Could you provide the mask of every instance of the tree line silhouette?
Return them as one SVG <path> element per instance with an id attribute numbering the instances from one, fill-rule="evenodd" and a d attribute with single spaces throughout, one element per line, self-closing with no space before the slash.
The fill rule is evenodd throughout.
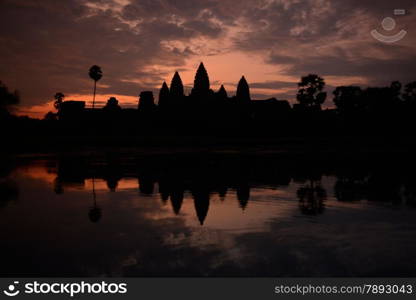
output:
<path id="1" fill-rule="evenodd" d="M 18 92 L 10 92 L 4 84 L 0 84 L 0 110 L 2 122 L 14 122 L 10 129 L 25 133 L 31 132 L 62 136 L 69 135 L 131 135 L 168 136 L 185 135 L 202 136 L 206 135 L 251 137 L 260 136 L 319 135 L 325 134 L 348 135 L 375 134 L 413 134 L 411 129 L 416 106 L 416 81 L 408 83 L 403 88 L 401 82 L 393 81 L 390 86 L 362 88 L 358 86 L 337 86 L 333 92 L 333 108 L 322 109 L 327 98 L 325 79 L 313 73 L 303 77 L 298 84 L 297 101 L 292 107 L 287 100 L 280 100 L 273 98 L 262 100 L 252 100 L 250 93 L 250 86 L 243 75 L 237 85 L 235 96 L 229 96 L 223 84 L 216 92 L 211 89 L 208 73 L 202 62 L 197 69 L 192 90 L 189 95 L 185 95 L 184 88 L 179 72 L 175 72 L 169 86 L 166 82 L 162 83 L 156 104 L 152 91 L 142 91 L 139 96 L 137 109 L 123 109 L 115 97 L 110 97 L 104 107 L 97 109 L 95 102 L 97 83 L 103 76 L 103 72 L 99 66 L 95 65 L 91 67 L 88 73 L 94 84 L 92 103 L 92 108 L 87 107 L 85 101 L 65 101 L 65 95 L 60 91 L 54 95 L 56 112 L 47 113 L 42 123 L 22 117 L 12 117 L 12 109 L 19 101 Z"/>

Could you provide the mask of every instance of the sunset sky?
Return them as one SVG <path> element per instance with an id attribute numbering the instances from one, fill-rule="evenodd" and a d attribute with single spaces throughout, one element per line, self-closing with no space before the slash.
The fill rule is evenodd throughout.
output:
<path id="1" fill-rule="evenodd" d="M 51 104 L 55 93 L 59 91 L 65 94 L 67 100 L 91 100 L 93 83 L 88 76 L 88 68 L 95 63 L 102 67 L 104 75 L 98 84 L 97 102 L 103 103 L 111 96 L 115 96 L 123 107 L 136 107 L 139 93 L 144 90 L 153 90 L 157 99 L 158 90 L 164 80 L 169 84 L 175 70 L 179 71 L 188 92 L 192 85 L 196 68 L 201 61 L 205 63 L 214 91 L 223 83 L 231 96 L 241 75 L 247 77 L 254 100 L 273 97 L 294 101 L 300 76 L 315 72 L 326 79 L 328 93 L 336 85 L 387 85 L 395 79 L 405 83 L 416 80 L 416 33 L 415 0 L 275 0 L 207 0 L 201 1 L 179 0 L 76 0 L 70 1 L 42 0 L 0 0 L 0 80 L 12 89 L 19 89 L 21 96 L 20 113 L 40 117 L 53 108 Z M 402 29 L 408 32 L 404 39 L 394 44 L 385 44 L 374 39 L 369 33 L 373 28 L 386 35 L 394 35 Z M 391 32 L 385 31 L 380 24 L 385 17 L 393 17 L 398 24 Z M 404 16 L 394 16 L 393 9 L 407 9 Z M 327 106 L 332 102 L 332 95 L 327 98 Z"/>

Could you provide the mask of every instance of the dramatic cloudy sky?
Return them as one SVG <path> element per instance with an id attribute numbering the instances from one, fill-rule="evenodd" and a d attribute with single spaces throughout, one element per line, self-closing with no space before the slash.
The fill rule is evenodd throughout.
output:
<path id="1" fill-rule="evenodd" d="M 22 97 L 20 112 L 40 117 L 51 108 L 51 101 L 55 92 L 60 91 L 67 95 L 67 99 L 91 100 L 92 83 L 87 74 L 90 66 L 95 63 L 103 68 L 104 76 L 98 87 L 98 100 L 102 102 L 115 95 L 125 107 L 137 105 L 137 95 L 144 89 L 156 92 L 165 79 L 169 84 L 174 71 L 178 69 L 188 91 L 192 84 L 195 70 L 200 61 L 205 62 L 214 90 L 223 83 L 231 95 L 235 90 L 236 83 L 243 73 L 250 84 L 253 97 L 259 99 L 272 96 L 293 101 L 296 93 L 296 83 L 303 74 L 317 73 L 325 78 L 330 92 L 332 87 L 345 84 L 386 85 L 393 80 L 408 82 L 416 79 L 416 19 L 415 14 L 416 0 L 258 0 L 71 0 L 0 0 L 0 80 L 11 88 L 20 90 Z M 371 29 L 378 29 L 382 34 L 391 35 L 403 29 L 409 32 L 404 39 L 394 44 L 384 44 L 373 39 L 370 34 Z M 391 32 L 384 31 L 379 23 L 387 16 L 394 17 L 398 26 Z M 393 16 L 394 8 L 406 9 L 406 16 Z"/>

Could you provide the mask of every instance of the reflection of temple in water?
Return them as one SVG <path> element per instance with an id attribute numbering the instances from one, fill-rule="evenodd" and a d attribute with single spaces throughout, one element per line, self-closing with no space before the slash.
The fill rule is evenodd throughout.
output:
<path id="1" fill-rule="evenodd" d="M 301 184 L 296 193 L 300 212 L 307 215 L 318 215 L 324 213 L 327 191 L 320 182 L 324 173 L 334 175 L 337 179 L 334 185 L 334 197 L 340 201 L 357 201 L 364 199 L 371 201 L 388 201 L 394 204 L 403 203 L 411 205 L 415 203 L 416 194 L 413 182 L 402 180 L 398 177 L 386 172 L 371 173 L 367 171 L 354 175 L 343 172 L 341 168 L 337 169 L 339 174 L 328 169 L 323 164 L 307 165 L 299 162 L 292 164 L 290 160 L 280 159 L 263 159 L 243 157 L 229 158 L 205 157 L 179 156 L 172 158 L 162 156 L 125 161 L 117 157 L 107 157 L 99 161 L 92 161 L 85 158 L 73 158 L 65 157 L 58 160 L 55 170 L 56 176 L 53 187 L 56 194 L 63 194 L 66 189 L 77 188 L 95 188 L 90 184 L 92 179 L 104 181 L 108 190 L 114 192 L 118 189 L 121 179 L 130 177 L 136 184 L 139 194 L 144 196 L 158 193 L 163 203 L 170 203 L 174 215 L 180 215 L 186 193 L 192 197 L 197 218 L 202 226 L 208 214 L 211 199 L 215 194 L 221 201 L 225 201 L 230 192 L 237 197 L 239 207 L 244 211 L 249 206 L 250 196 L 252 188 L 264 186 L 275 188 L 289 185 L 293 181 Z M 101 216 L 101 212 L 97 206 L 94 197 L 94 204 L 90 214 L 91 220 L 98 220 Z M 411 178 L 406 174 L 403 178 Z M 294 166 L 301 166 L 297 170 Z"/>
<path id="2" fill-rule="evenodd" d="M 224 201 L 229 190 L 234 190 L 240 207 L 243 211 L 249 202 L 250 194 L 250 180 L 248 174 L 244 174 L 238 166 L 240 162 L 236 162 L 231 166 L 224 166 L 220 163 L 212 165 L 203 161 L 190 162 L 178 161 L 169 161 L 153 160 L 149 162 L 141 161 L 137 163 L 124 163 L 115 159 L 107 159 L 103 162 L 93 162 L 79 158 L 75 159 L 63 158 L 58 161 L 56 168 L 57 175 L 54 184 L 54 189 L 57 194 L 64 193 L 66 189 L 77 188 L 91 188 L 93 192 L 93 200 L 94 204 L 89 214 L 90 219 L 95 222 L 101 217 L 101 211 L 96 202 L 95 186 L 97 181 L 104 181 L 108 190 L 112 192 L 116 192 L 121 180 L 126 177 L 136 179 L 139 195 L 153 195 L 158 192 L 163 203 L 169 202 L 175 215 L 180 214 L 186 191 L 193 198 L 195 213 L 200 224 L 203 224 L 208 214 L 211 198 L 214 194 Z"/>

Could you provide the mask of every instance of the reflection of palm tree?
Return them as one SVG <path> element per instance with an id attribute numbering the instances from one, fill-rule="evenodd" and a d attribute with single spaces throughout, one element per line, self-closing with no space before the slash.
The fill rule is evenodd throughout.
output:
<path id="1" fill-rule="evenodd" d="M 93 101 L 93 110 L 95 107 L 95 103 L 96 87 L 97 81 L 101 79 L 103 75 L 102 71 L 100 67 L 96 65 L 93 65 L 89 70 L 89 77 L 94 80 L 94 84 Z"/>
<path id="2" fill-rule="evenodd" d="M 320 185 L 315 185 L 313 181 L 311 180 L 309 185 L 302 187 L 297 190 L 297 194 L 299 201 L 299 207 L 302 213 L 306 215 L 315 215 L 323 213 L 325 207 L 324 205 L 324 201 L 327 197 L 326 192 Z"/>
<path id="3" fill-rule="evenodd" d="M 89 218 L 91 222 L 96 223 L 100 220 L 102 216 L 102 212 L 100 207 L 97 206 L 96 200 L 95 185 L 95 180 L 93 176 L 92 180 L 93 192 L 93 207 L 90 209 L 89 214 Z"/>

